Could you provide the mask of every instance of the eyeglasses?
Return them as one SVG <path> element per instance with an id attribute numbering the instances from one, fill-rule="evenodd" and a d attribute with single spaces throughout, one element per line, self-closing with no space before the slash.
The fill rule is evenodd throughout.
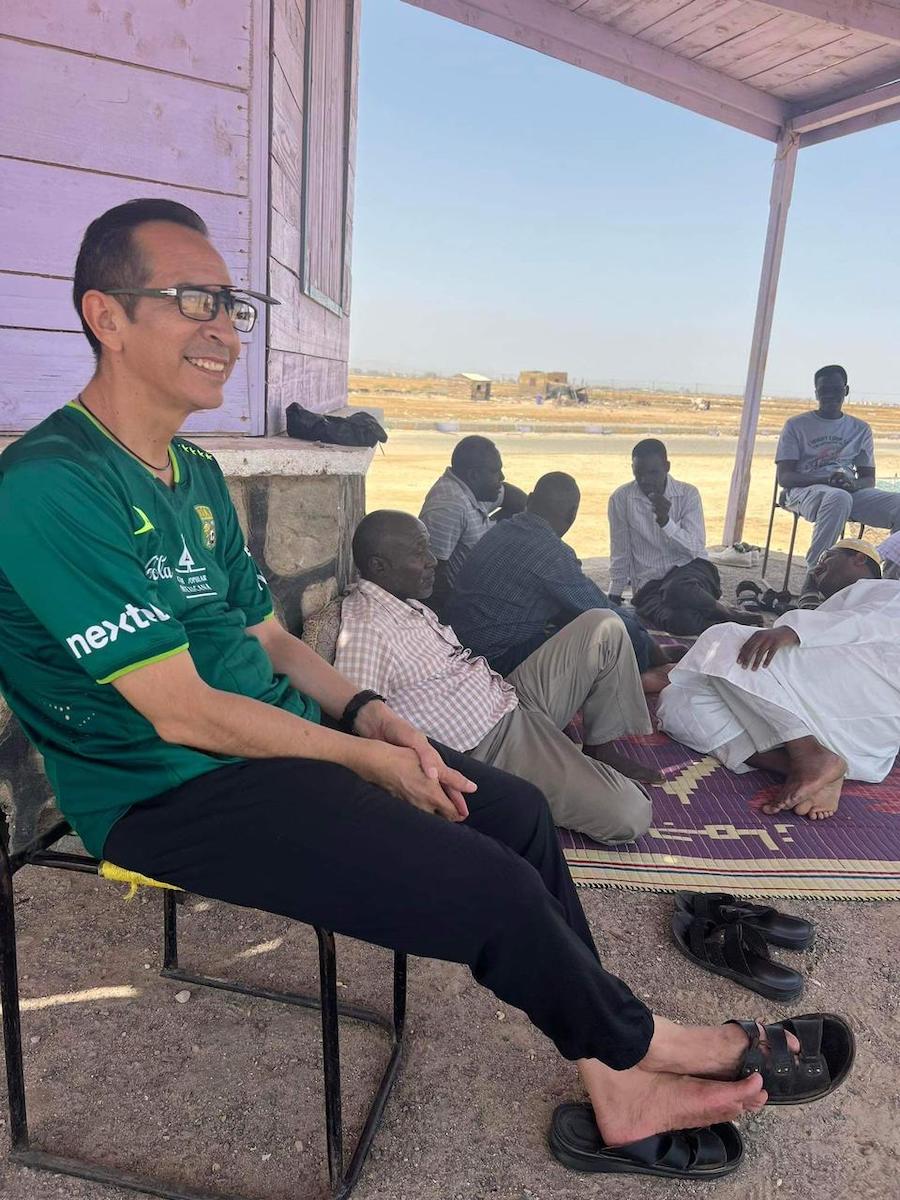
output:
<path id="1" fill-rule="evenodd" d="M 272 297 L 244 289 L 236 289 L 231 287 L 207 288 L 196 285 L 180 285 L 168 288 L 153 288 L 113 289 L 106 291 L 107 295 L 126 295 L 171 298 L 176 298 L 181 315 L 191 320 L 205 322 L 214 320 L 219 313 L 220 307 L 224 307 L 236 330 L 249 333 L 254 328 L 258 313 L 256 307 L 243 297 L 250 296 L 268 305 L 281 303 Z"/>

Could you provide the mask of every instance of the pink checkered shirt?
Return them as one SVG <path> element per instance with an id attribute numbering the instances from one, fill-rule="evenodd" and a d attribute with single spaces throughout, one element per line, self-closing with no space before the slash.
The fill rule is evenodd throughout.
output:
<path id="1" fill-rule="evenodd" d="M 472 750 L 498 722 L 518 705 L 515 689 L 489 667 L 485 659 L 462 647 L 451 627 L 441 625 L 432 610 L 415 600 L 401 601 L 378 586 L 364 579 L 344 598 L 334 667 L 362 688 L 375 690 L 384 696 L 392 709 L 436 740 L 458 751 Z"/>

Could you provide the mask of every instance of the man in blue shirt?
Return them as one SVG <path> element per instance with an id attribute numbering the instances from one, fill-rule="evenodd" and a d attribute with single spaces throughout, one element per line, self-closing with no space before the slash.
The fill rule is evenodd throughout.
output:
<path id="1" fill-rule="evenodd" d="M 507 675 L 556 632 L 580 614 L 593 609 L 614 609 L 626 625 L 647 692 L 658 690 L 666 678 L 667 657 L 637 618 L 614 606 L 607 595 L 585 575 L 574 551 L 561 540 L 576 518 L 581 494 L 575 479 L 566 473 L 552 472 L 541 477 L 528 500 L 526 511 L 501 523 L 486 533 L 469 553 L 447 606 L 447 617 L 462 643 L 487 658 L 495 670 Z"/>

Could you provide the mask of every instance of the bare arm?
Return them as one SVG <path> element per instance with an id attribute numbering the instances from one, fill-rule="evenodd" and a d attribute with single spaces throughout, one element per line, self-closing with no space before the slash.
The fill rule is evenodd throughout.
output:
<path id="1" fill-rule="evenodd" d="M 466 815 L 462 793 L 474 790 L 473 784 L 445 766 L 429 745 L 440 766 L 432 772 L 423 767 L 416 749 L 401 745 L 390 745 L 361 729 L 365 709 L 360 713 L 359 738 L 324 727 L 257 700 L 211 688 L 200 678 L 188 651 L 123 675 L 112 683 L 126 701 L 151 723 L 162 741 L 189 746 L 205 752 L 243 758 L 298 757 L 341 764 L 367 780 L 418 807 L 457 821 Z M 320 687 L 321 680 L 311 682 L 322 692 L 325 704 L 339 702 L 340 687 L 335 679 Z M 367 718 L 373 727 L 379 721 L 377 713 Z M 344 681 L 350 698 L 355 690 L 350 682 Z M 392 716 L 386 706 L 374 704 L 366 708 L 383 709 Z M 458 794 L 463 807 L 454 802 L 452 794 Z"/>

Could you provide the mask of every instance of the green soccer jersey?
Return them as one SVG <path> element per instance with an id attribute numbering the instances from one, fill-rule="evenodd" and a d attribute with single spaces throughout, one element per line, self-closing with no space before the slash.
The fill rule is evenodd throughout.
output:
<path id="1" fill-rule="evenodd" d="M 318 722 L 319 706 L 276 675 L 260 642 L 244 632 L 273 614 L 269 590 L 246 546 L 221 470 L 211 453 L 176 437 L 169 448 L 175 484 L 170 488 L 115 442 L 76 401 L 44 420 L 0 455 L 0 689 L 42 756 L 61 809 L 93 855 L 100 856 L 109 828 L 133 805 L 235 760 L 164 742 L 149 723 L 109 684 L 127 672 L 182 652 L 189 652 L 202 679 L 213 688 L 254 698 Z"/>

